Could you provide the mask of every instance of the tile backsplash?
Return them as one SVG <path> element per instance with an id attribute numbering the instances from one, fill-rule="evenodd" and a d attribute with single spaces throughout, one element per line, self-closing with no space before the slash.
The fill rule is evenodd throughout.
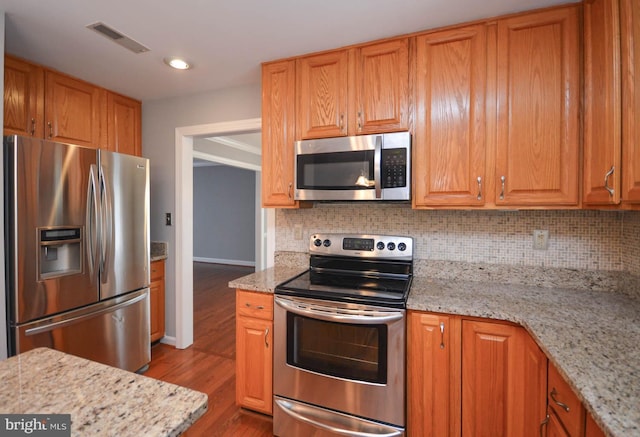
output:
<path id="1" fill-rule="evenodd" d="M 279 209 L 276 213 L 276 251 L 307 252 L 309 236 L 315 232 L 388 234 L 413 236 L 415 243 L 415 260 L 445 261 L 608 271 L 625 271 L 640 276 L 640 212 L 592 211 L 573 210 L 551 211 L 462 211 L 440 210 L 418 211 L 407 205 L 363 203 L 358 204 L 318 203 L 313 208 L 296 210 Z M 549 231 L 549 250 L 534 250 L 532 233 L 537 229 Z M 303 239 L 295 239 L 295 227 L 302 228 Z"/>

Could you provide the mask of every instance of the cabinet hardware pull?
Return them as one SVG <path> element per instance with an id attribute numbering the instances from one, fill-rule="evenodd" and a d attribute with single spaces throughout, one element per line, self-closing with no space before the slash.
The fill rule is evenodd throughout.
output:
<path id="1" fill-rule="evenodd" d="M 547 414 L 544 420 L 541 422 L 540 427 L 540 437 L 544 437 L 543 431 L 544 429 L 547 425 L 549 421 L 550 417 L 548 414 Z"/>
<path id="2" fill-rule="evenodd" d="M 339 128 L 342 133 L 344 130 L 344 114 L 340 114 Z"/>
<path id="3" fill-rule="evenodd" d="M 358 131 L 361 131 L 362 129 L 362 113 L 360 110 L 357 115 L 358 119 Z"/>
<path id="4" fill-rule="evenodd" d="M 608 191 L 610 196 L 613 197 L 614 195 L 614 189 L 608 186 L 608 181 L 609 177 L 613 174 L 615 170 L 615 166 L 611 166 L 610 170 L 605 174 L 604 181 L 604 188 Z"/>
<path id="5" fill-rule="evenodd" d="M 268 326 L 265 330 L 265 337 L 264 342 L 265 340 L 265 345 L 268 349 L 269 345 L 268 340 L 269 329 Z"/>
<path id="6" fill-rule="evenodd" d="M 505 176 L 501 176 L 500 178 L 501 184 L 501 190 L 500 197 L 499 195 L 500 200 L 504 200 L 505 194 L 505 186 L 506 178 Z"/>
<path id="7" fill-rule="evenodd" d="M 291 192 L 292 188 L 292 184 L 291 181 L 288 185 L 287 196 L 288 194 L 288 199 L 290 200 L 292 199 Z"/>
<path id="8" fill-rule="evenodd" d="M 440 349 L 444 349 L 445 348 L 444 341 L 444 330 L 445 326 L 444 322 L 440 322 L 441 341 L 440 345 Z"/>
<path id="9" fill-rule="evenodd" d="M 567 412 L 571 411 L 570 410 L 569 406 L 566 404 L 557 400 L 556 397 L 557 393 L 558 394 L 555 388 L 556 387 L 554 387 L 551 392 L 550 395 L 551 398 L 556 404 Z"/>
<path id="10" fill-rule="evenodd" d="M 53 132 L 52 123 L 50 121 L 47 123 L 49 130 L 49 138 L 52 138 L 53 136 Z"/>
<path id="11" fill-rule="evenodd" d="M 255 308 L 258 310 L 263 310 L 265 306 L 259 305 Z M 245 304 L 246 307 L 250 308 L 252 305 L 251 303 L 247 302 Z"/>
<path id="12" fill-rule="evenodd" d="M 34 136 L 35 134 L 36 126 L 36 122 L 35 118 L 32 118 L 31 121 L 31 136 Z"/>
<path id="13" fill-rule="evenodd" d="M 480 176 L 477 177 L 478 189 L 477 200 L 482 200 L 482 177 Z"/>

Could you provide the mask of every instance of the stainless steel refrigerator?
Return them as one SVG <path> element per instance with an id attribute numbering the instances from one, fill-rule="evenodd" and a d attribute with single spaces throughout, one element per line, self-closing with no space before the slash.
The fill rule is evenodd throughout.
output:
<path id="1" fill-rule="evenodd" d="M 38 347 L 45 346 L 117 367 L 133 371 L 140 370 L 150 362 L 149 318 L 149 167 L 147 159 L 83 147 L 18 136 L 4 136 L 5 245 L 8 353 L 12 355 Z"/>

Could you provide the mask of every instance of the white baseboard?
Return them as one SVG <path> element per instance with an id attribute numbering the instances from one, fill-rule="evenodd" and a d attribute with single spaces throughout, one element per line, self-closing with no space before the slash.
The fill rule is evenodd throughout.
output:
<path id="1" fill-rule="evenodd" d="M 166 344 L 175 347 L 176 343 L 176 338 L 174 337 L 168 336 L 164 336 L 160 341 L 160 343 Z"/>
<path id="2" fill-rule="evenodd" d="M 256 262 L 252 261 L 244 261 L 240 260 L 220 259 L 214 258 L 196 257 L 194 255 L 193 260 L 195 262 L 211 263 L 218 264 L 231 265 L 242 266 L 255 267 Z"/>

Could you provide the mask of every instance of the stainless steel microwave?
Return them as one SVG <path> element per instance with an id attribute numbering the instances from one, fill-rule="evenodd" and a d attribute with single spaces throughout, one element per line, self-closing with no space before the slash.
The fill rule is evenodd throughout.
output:
<path id="1" fill-rule="evenodd" d="M 295 145 L 295 184 L 294 199 L 299 200 L 343 201 L 354 200 L 410 200 L 411 170 L 411 137 L 409 132 L 393 133 L 331 138 L 297 141 Z"/>

